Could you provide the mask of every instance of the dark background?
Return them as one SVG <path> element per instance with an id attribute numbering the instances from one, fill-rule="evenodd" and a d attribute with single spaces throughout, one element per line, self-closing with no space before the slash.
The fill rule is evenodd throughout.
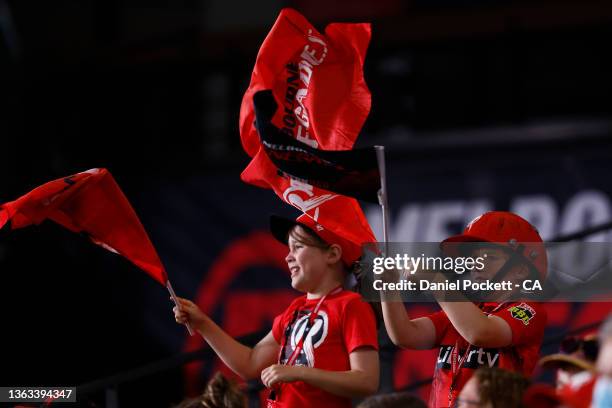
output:
<path id="1" fill-rule="evenodd" d="M 207 293 L 206 277 L 228 248 L 254 231 L 265 230 L 267 212 L 294 214 L 270 192 L 241 184 L 238 176 L 248 161 L 240 146 L 237 124 L 241 97 L 247 86 L 258 49 L 282 7 L 294 7 L 322 30 L 328 22 L 372 22 L 373 34 L 365 65 L 366 79 L 372 92 L 373 106 L 358 145 L 384 144 L 388 149 L 390 194 L 397 238 L 411 219 L 402 216 L 415 205 L 429 215 L 438 204 L 461 203 L 463 210 L 446 224 L 446 233 L 456 232 L 480 207 L 466 205 L 482 199 L 486 208 L 512 209 L 517 197 L 547 197 L 557 211 L 549 237 L 610 219 L 610 209 L 592 212 L 572 224 L 572 198 L 593 193 L 609 205 L 612 150 L 612 59 L 609 48 L 612 31 L 612 10 L 606 1 L 444 1 L 263 1 L 259 2 L 91 0 L 46 2 L 0 0 L 0 202 L 10 201 L 46 181 L 95 167 L 108 167 L 136 209 L 166 265 L 178 294 L 219 298 L 209 312 L 236 336 L 264 330 L 292 295 L 279 266 L 248 265 L 223 293 Z M 48 222 L 36 227 L 2 233 L 0 244 L 0 362 L 0 385 L 80 385 L 190 349 L 183 328 L 174 324 L 165 290 L 127 262 Z M 183 399 L 186 387 L 196 389 L 217 366 L 208 360 L 192 375 L 179 368 L 117 386 L 115 394 L 97 391 L 80 400 L 85 405 L 166 407 Z M 384 389 L 403 387 L 432 371 L 414 362 L 416 354 L 388 353 Z M 555 305 L 551 334 L 559 333 L 605 315 L 597 305 Z M 230 304 L 243 312 L 261 304 L 262 314 L 243 320 Z M 418 228 L 411 239 L 442 239 Z"/>

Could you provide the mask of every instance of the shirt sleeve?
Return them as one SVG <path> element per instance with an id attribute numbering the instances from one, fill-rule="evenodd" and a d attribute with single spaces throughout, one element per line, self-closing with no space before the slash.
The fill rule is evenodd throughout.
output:
<path id="1" fill-rule="evenodd" d="M 345 308 L 343 322 L 343 334 L 344 342 L 349 353 L 360 347 L 371 347 L 378 351 L 378 339 L 375 315 L 370 305 L 359 298 L 349 302 Z"/>
<path id="2" fill-rule="evenodd" d="M 512 332 L 512 345 L 518 345 L 531 342 L 542 338 L 547 319 L 546 311 L 540 304 L 532 302 L 523 302 L 504 306 L 502 309 L 494 313 L 494 315 L 500 317 L 509 324 Z"/>
<path id="3" fill-rule="evenodd" d="M 272 328 L 272 333 L 274 338 L 278 344 L 282 344 L 282 342 L 286 325 L 290 323 L 293 316 L 294 311 L 300 307 L 305 297 L 304 295 L 293 300 L 284 312 L 274 318 Z"/>
<path id="4" fill-rule="evenodd" d="M 273 321 L 272 329 L 272 333 L 274 338 L 278 344 L 281 344 L 283 334 L 283 330 L 284 326 L 283 321 L 284 313 L 275 317 Z"/>
<path id="5" fill-rule="evenodd" d="M 432 322 L 434 326 L 435 330 L 435 346 L 440 345 L 445 332 L 446 332 L 447 328 L 450 323 L 448 317 L 444 311 L 440 310 L 427 316 Z"/>

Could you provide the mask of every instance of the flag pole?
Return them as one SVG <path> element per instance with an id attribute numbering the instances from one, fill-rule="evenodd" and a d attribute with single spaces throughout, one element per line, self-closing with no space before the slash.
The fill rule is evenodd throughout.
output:
<path id="1" fill-rule="evenodd" d="M 389 221 L 388 192 L 387 194 L 386 177 L 385 150 L 384 146 L 375 146 L 378 166 L 380 177 L 381 187 L 378 193 L 378 199 L 382 212 L 382 225 L 383 231 L 384 251 L 386 257 L 390 251 L 388 251 L 389 241 L 388 233 Z"/>
<path id="2" fill-rule="evenodd" d="M 172 299 L 180 311 L 181 309 L 182 311 L 180 304 L 171 284 L 171 283 L 168 279 L 166 285 Z M 185 325 L 190 335 L 193 336 L 194 333 L 192 328 L 188 321 L 187 323 L 186 321 Z"/>

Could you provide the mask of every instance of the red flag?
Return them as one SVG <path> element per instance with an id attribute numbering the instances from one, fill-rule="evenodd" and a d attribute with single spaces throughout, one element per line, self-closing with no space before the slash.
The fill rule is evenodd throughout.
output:
<path id="1" fill-rule="evenodd" d="M 329 24 L 323 36 L 301 15 L 294 10 L 283 9 L 260 49 L 252 76 L 250 85 L 243 98 L 240 115 L 240 128 L 242 144 L 245 150 L 253 159 L 241 175 L 242 180 L 260 187 L 273 189 L 280 198 L 309 215 L 320 224 L 354 242 L 359 243 L 376 241 L 358 202 L 354 199 L 332 193 L 302 181 L 290 178 L 280 173 L 265 153 L 254 125 L 255 116 L 253 104 L 253 95 L 260 90 L 269 89 L 281 106 L 272 119 L 272 123 L 288 135 L 315 148 L 327 150 L 347 150 L 352 148 L 370 110 L 371 96 L 363 76 L 363 64 L 371 32 L 369 24 Z"/>
<path id="2" fill-rule="evenodd" d="M 144 228 L 129 202 L 112 176 L 106 169 L 97 168 L 46 183 L 14 201 L 0 205 L 0 229 L 10 221 L 11 230 L 39 224 L 47 218 L 74 232 L 87 234 L 93 242 L 128 259 L 138 267 L 146 272 L 163 285 L 167 283 L 167 274 Z"/>

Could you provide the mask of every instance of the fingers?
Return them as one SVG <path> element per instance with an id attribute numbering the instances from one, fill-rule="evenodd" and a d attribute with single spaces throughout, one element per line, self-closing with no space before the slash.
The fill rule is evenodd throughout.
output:
<path id="1" fill-rule="evenodd" d="M 177 323 L 184 324 L 190 321 L 190 310 L 185 306 L 181 305 L 180 309 L 179 306 L 174 306 L 172 310 L 175 316 L 175 319 Z"/>
<path id="2" fill-rule="evenodd" d="M 175 310 L 175 319 L 177 323 L 184 324 L 190 321 L 189 316 L 187 313 L 178 311 L 179 310 Z"/>
<path id="3" fill-rule="evenodd" d="M 195 306 L 195 304 L 191 301 L 187 299 L 179 297 L 176 297 L 177 302 L 178 300 L 178 305 L 181 305 L 179 306 L 184 307 Z M 171 297 L 169 298 L 174 302 L 175 299 Z"/>
<path id="4" fill-rule="evenodd" d="M 271 388 L 274 378 L 274 372 L 273 370 L 274 366 L 271 366 L 267 368 L 263 370 L 262 369 L 261 378 L 262 382 L 266 387 Z"/>
<path id="5" fill-rule="evenodd" d="M 195 304 L 191 301 L 187 299 L 178 297 L 178 300 L 182 307 L 183 306 L 195 306 Z"/>
<path id="6" fill-rule="evenodd" d="M 271 388 L 282 381 L 280 369 L 281 367 L 278 365 L 272 365 L 263 370 L 262 369 L 261 378 L 262 382 L 266 387 Z"/>
<path id="7" fill-rule="evenodd" d="M 181 298 L 177 298 L 177 302 L 173 308 L 173 313 L 174 313 L 176 322 L 182 324 L 188 323 L 194 327 L 199 327 L 206 322 L 207 317 L 197 305 L 191 301 L 187 299 Z"/>
<path id="8" fill-rule="evenodd" d="M 270 376 L 270 369 L 273 367 L 271 366 L 261 371 L 261 380 L 265 387 L 269 387 L 268 383 Z"/>
<path id="9" fill-rule="evenodd" d="M 184 311 L 190 313 L 199 308 L 194 303 L 187 299 L 177 297 L 178 303 L 175 303 L 176 306 L 173 307 L 173 311 L 176 313 L 177 308 L 182 311 Z M 169 298 L 174 301 L 173 297 Z"/>

